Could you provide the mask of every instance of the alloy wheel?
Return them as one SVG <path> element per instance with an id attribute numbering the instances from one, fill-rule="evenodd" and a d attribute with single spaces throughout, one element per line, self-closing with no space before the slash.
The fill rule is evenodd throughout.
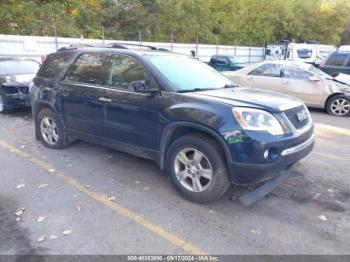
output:
<path id="1" fill-rule="evenodd" d="M 202 192 L 206 190 L 209 186 L 212 180 L 213 176 L 213 172 L 211 164 L 205 154 L 198 150 L 193 148 L 185 148 L 178 153 L 175 158 L 174 166 L 176 177 L 182 186 L 188 190 L 192 192 Z"/>
<path id="2" fill-rule="evenodd" d="M 335 99 L 331 104 L 331 110 L 334 115 L 343 116 L 349 113 L 350 109 L 350 103 L 347 99 L 339 98 L 340 99 Z"/>
<path id="3" fill-rule="evenodd" d="M 48 117 L 43 117 L 40 124 L 40 128 L 41 134 L 45 141 L 46 142 L 50 145 L 55 145 L 58 141 L 59 137 L 58 130 L 57 126 L 55 122 L 52 118 Z"/>

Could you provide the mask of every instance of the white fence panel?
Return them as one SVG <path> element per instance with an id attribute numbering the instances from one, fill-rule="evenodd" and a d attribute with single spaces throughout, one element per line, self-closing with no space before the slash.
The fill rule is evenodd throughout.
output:
<path id="1" fill-rule="evenodd" d="M 191 55 L 191 51 L 197 52 L 198 58 L 207 63 L 212 55 L 233 55 L 239 58 L 244 63 L 254 63 L 264 60 L 264 47 L 227 46 L 219 45 L 190 44 L 151 42 L 142 42 L 142 44 L 155 46 L 159 48 L 163 48 L 187 55 Z M 54 37 L 23 36 L 15 35 L 0 35 L 0 56 L 20 56 L 31 57 L 40 60 L 41 55 L 45 55 L 56 51 L 56 42 Z M 93 44 L 112 43 L 114 42 L 139 44 L 138 41 L 103 40 L 93 39 L 67 38 L 57 37 L 57 46 L 59 48 L 73 44 L 77 44 L 81 43 L 86 44 Z"/>

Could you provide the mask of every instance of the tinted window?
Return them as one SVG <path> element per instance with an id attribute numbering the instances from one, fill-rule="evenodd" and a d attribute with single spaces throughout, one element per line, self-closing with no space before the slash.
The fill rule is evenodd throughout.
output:
<path id="1" fill-rule="evenodd" d="M 266 64 L 262 65 L 250 72 L 249 75 L 263 76 L 272 77 L 281 77 L 281 74 L 282 66 L 278 64 Z"/>
<path id="2" fill-rule="evenodd" d="M 314 75 L 313 74 L 303 69 L 296 67 L 285 66 L 284 69 L 284 76 L 285 78 L 294 79 L 307 80 L 310 76 Z"/>
<path id="3" fill-rule="evenodd" d="M 312 50 L 306 49 L 298 49 L 297 51 L 299 59 L 300 58 L 311 58 L 312 54 Z"/>
<path id="4" fill-rule="evenodd" d="M 4 75 L 21 74 L 36 74 L 40 66 L 41 65 L 37 62 L 33 61 L 18 61 L 14 60 L 16 61 L 0 61 L 0 75 Z"/>
<path id="5" fill-rule="evenodd" d="M 228 63 L 227 59 L 226 58 L 222 58 L 218 57 L 217 60 L 217 64 L 222 65 L 227 65 Z"/>
<path id="6" fill-rule="evenodd" d="M 350 67 L 350 55 L 347 63 L 347 66 Z"/>
<path id="7" fill-rule="evenodd" d="M 138 62 L 134 59 L 126 56 L 119 55 L 115 55 L 111 57 L 111 62 L 108 71 L 106 85 L 117 88 L 131 91 L 135 91 L 131 85 L 129 84 L 135 81 L 145 81 L 148 85 L 152 85 L 150 76 L 143 66 Z"/>
<path id="8" fill-rule="evenodd" d="M 38 76 L 46 78 L 55 79 L 59 78 L 59 77 L 63 71 L 63 70 L 68 69 L 67 68 L 69 64 L 72 60 L 73 58 L 71 53 L 57 53 L 55 54 L 49 55 L 40 69 L 38 73 Z"/>
<path id="9" fill-rule="evenodd" d="M 67 80 L 72 81 L 92 84 L 96 84 L 101 85 L 106 76 L 106 55 L 98 53 L 89 53 L 85 54 L 82 54 L 76 61 L 73 65 L 69 73 L 68 72 Z"/>
<path id="10" fill-rule="evenodd" d="M 344 63 L 347 57 L 347 54 L 332 54 L 329 58 L 326 63 L 326 65 L 338 66 L 342 66 Z"/>

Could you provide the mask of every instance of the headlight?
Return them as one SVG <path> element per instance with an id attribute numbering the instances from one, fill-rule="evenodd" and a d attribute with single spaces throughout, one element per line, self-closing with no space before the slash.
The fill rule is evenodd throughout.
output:
<path id="1" fill-rule="evenodd" d="M 285 133 L 279 121 L 271 114 L 263 110 L 256 109 L 250 108 L 238 107 L 232 108 L 232 110 L 235 117 L 238 122 L 244 130 L 265 131 L 273 135 L 281 135 Z"/>

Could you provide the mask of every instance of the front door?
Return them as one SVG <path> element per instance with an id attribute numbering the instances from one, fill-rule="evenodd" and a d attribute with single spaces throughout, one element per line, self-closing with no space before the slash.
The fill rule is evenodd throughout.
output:
<path id="1" fill-rule="evenodd" d="M 134 58 L 125 55 L 113 54 L 110 59 L 106 83 L 106 98 L 110 100 L 105 102 L 105 118 L 103 130 L 104 137 L 118 142 L 122 144 L 134 146 L 134 148 L 158 151 L 159 138 L 157 136 L 161 129 L 159 118 L 163 107 L 166 106 L 162 104 L 163 98 L 158 94 L 152 96 L 142 93 L 137 92 L 133 87 L 132 82 L 137 81 L 145 81 L 146 85 L 154 89 L 158 87 L 150 73 Z"/>
<path id="2" fill-rule="evenodd" d="M 106 55 L 101 53 L 86 53 L 79 56 L 69 70 L 66 79 L 61 82 L 60 89 L 61 108 L 65 124 L 68 129 L 81 133 L 95 136 L 99 135 L 101 124 L 103 120 L 103 108 L 104 102 L 99 100 L 105 96 L 105 89 L 101 86 L 106 75 Z"/>

